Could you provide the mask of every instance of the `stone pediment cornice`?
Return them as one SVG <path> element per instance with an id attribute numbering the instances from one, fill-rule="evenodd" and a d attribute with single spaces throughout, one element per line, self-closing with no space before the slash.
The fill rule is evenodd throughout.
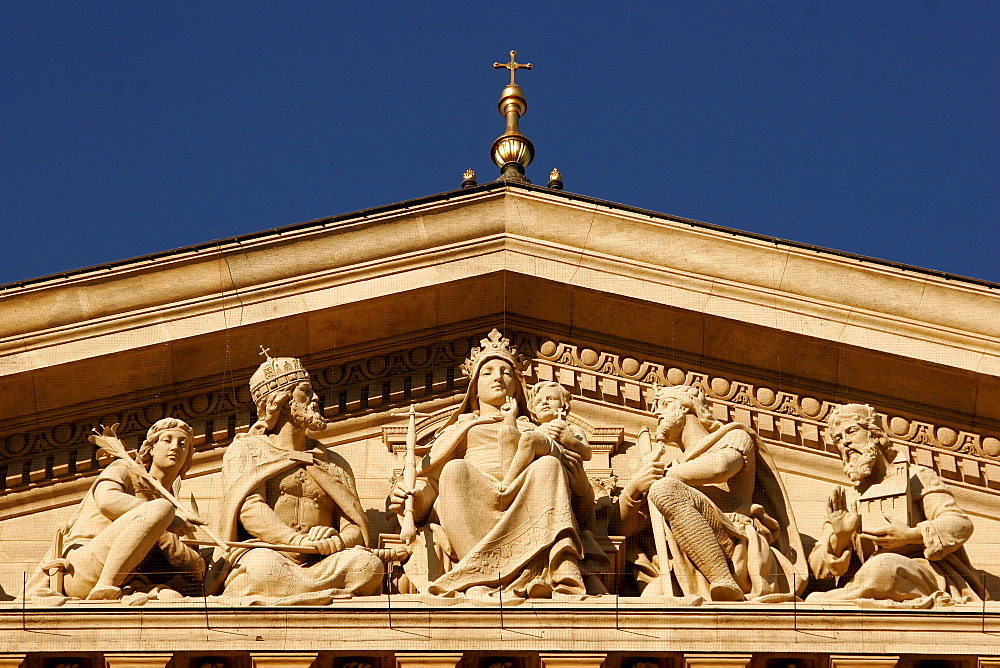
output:
<path id="1" fill-rule="evenodd" d="M 890 352 L 904 349 L 917 358 L 985 374 L 1000 374 L 1000 329 L 1000 286 L 811 247 L 583 197 L 531 187 L 507 186 L 452 193 L 239 237 L 21 285 L 5 286 L 0 293 L 0 373 L 12 374 L 74 361 L 100 350 L 125 350 L 224 330 L 237 312 L 240 324 L 263 322 L 350 303 L 361 298 L 419 288 L 503 270 L 615 293 L 660 304 L 743 320 L 767 327 Z"/>
<path id="2" fill-rule="evenodd" d="M 21 652 L 107 652 L 111 633 L 120 647 L 149 652 L 169 650 L 211 653 L 238 651 L 276 652 L 289 647 L 333 647 L 351 655 L 406 649 L 423 652 L 443 666 L 442 651 L 493 652 L 557 652 L 572 659 L 580 656 L 581 647 L 663 657 L 664 653 L 707 648 L 716 653 L 760 653 L 828 666 L 828 655 L 856 650 L 953 658 L 960 666 L 970 658 L 996 656 L 1000 615 L 991 601 L 986 609 L 973 605 L 927 610 L 860 609 L 843 605 L 707 605 L 699 608 L 671 607 L 623 597 L 601 605 L 592 602 L 563 604 L 531 601 L 502 611 L 469 604 L 434 608 L 406 596 L 392 595 L 370 600 L 362 598 L 326 606 L 233 608 L 217 606 L 125 607 L 77 606 L 48 609 L 10 607 L 0 610 L 0 624 L 7 648 Z M 896 665 L 875 663 L 871 656 L 857 655 L 857 666 Z"/>

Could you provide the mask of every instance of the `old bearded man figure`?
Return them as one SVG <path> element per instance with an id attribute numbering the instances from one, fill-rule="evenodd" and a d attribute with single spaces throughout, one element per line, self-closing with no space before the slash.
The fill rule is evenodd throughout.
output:
<path id="1" fill-rule="evenodd" d="M 217 533 L 226 541 L 261 542 L 267 546 L 239 550 L 225 559 L 229 572 L 224 572 L 224 597 L 237 599 L 243 604 L 328 604 L 333 598 L 380 594 L 384 565 L 368 547 L 369 541 L 368 522 L 357 495 L 353 476 L 344 460 L 316 441 L 307 438 L 307 431 L 321 431 L 327 426 L 316 402 L 308 374 L 297 359 L 268 357 L 249 381 L 259 418 L 247 434 L 238 435 L 228 447 L 223 459 L 222 477 L 225 490 Z M 282 550 L 279 545 L 300 550 Z M 311 555 L 300 548 L 311 548 Z"/>
<path id="2" fill-rule="evenodd" d="M 982 581 L 971 565 L 963 546 L 973 532 L 973 525 L 939 477 L 929 468 L 909 463 L 903 453 L 896 452 L 885 433 L 881 418 L 869 405 L 846 404 L 831 411 L 825 436 L 840 450 L 845 473 L 855 486 L 851 488 L 836 487 L 827 502 L 827 517 L 820 536 L 810 554 L 809 562 L 817 579 L 839 577 L 840 588 L 811 594 L 809 602 L 842 601 L 873 601 L 883 605 L 926 607 L 937 603 L 956 603 L 980 600 L 985 595 Z"/>
<path id="3" fill-rule="evenodd" d="M 631 535 L 631 551 L 644 585 L 643 596 L 673 596 L 694 604 L 700 599 L 715 601 L 762 600 L 772 602 L 791 599 L 805 588 L 808 571 L 796 524 L 782 482 L 763 442 L 753 430 L 739 423 L 723 424 L 712 415 L 703 392 L 693 386 L 655 388 L 652 404 L 658 420 L 655 436 L 658 446 L 651 459 L 625 487 L 619 503 L 626 533 Z M 678 446 L 682 452 L 677 461 L 665 462 L 666 445 Z"/>

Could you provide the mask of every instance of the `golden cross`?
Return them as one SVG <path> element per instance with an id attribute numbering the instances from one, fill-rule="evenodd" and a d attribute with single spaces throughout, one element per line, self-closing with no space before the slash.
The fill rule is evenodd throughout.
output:
<path id="1" fill-rule="evenodd" d="M 515 62 L 516 51 L 513 50 L 509 52 L 510 54 L 510 62 L 503 64 L 496 61 L 493 65 L 495 69 L 505 68 L 510 70 L 510 85 L 515 85 L 515 72 L 519 69 L 532 69 L 533 65 L 531 63 L 521 64 Z"/>

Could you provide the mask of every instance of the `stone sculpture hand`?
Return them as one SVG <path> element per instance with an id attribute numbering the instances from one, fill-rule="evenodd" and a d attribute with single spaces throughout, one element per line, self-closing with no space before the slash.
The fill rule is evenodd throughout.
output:
<path id="1" fill-rule="evenodd" d="M 516 420 L 519 410 L 516 398 L 512 397 L 508 397 L 499 410 L 500 412 L 500 420 L 516 424 Z"/>
<path id="2" fill-rule="evenodd" d="M 860 526 L 860 517 L 858 513 L 856 502 L 848 504 L 846 489 L 838 485 L 831 494 L 827 504 L 827 517 L 837 544 L 832 546 L 837 553 L 843 552 Z"/>
<path id="3" fill-rule="evenodd" d="M 310 545 L 314 546 L 320 554 L 325 556 L 340 551 L 345 548 L 344 541 L 336 530 L 331 527 L 323 526 L 310 527 L 308 534 L 300 541 L 304 545 Z"/>
<path id="4" fill-rule="evenodd" d="M 316 541 L 322 540 L 338 534 L 336 530 L 331 527 L 325 526 L 314 526 L 309 529 L 307 536 L 307 540 Z"/>
<path id="5" fill-rule="evenodd" d="M 402 515 L 406 498 L 413 495 L 413 491 L 402 489 L 397 483 L 390 491 L 387 501 L 387 510 L 398 515 Z"/>
<path id="6" fill-rule="evenodd" d="M 556 419 L 543 424 L 536 428 L 538 430 L 554 441 L 561 442 L 561 437 L 567 426 L 567 424 L 564 420 Z"/>
<path id="7" fill-rule="evenodd" d="M 193 538 L 196 532 L 196 527 L 205 523 L 199 518 L 184 518 L 180 514 L 176 514 L 168 528 L 169 531 L 178 535 Z"/>
<path id="8" fill-rule="evenodd" d="M 569 448 L 563 448 L 561 456 L 561 461 L 567 473 L 570 486 L 572 493 L 576 496 L 580 496 L 587 493 L 591 486 L 589 478 L 583 464 L 583 456 L 576 451 Z"/>
<path id="9" fill-rule="evenodd" d="M 414 501 L 414 515 L 418 523 L 428 514 L 430 507 L 430 503 L 434 497 L 428 498 L 428 491 L 418 483 L 417 488 L 413 490 L 406 490 L 401 487 L 402 483 L 400 480 L 391 490 L 387 498 L 387 511 L 403 516 L 404 510 L 405 502 L 408 497 L 412 496 Z"/>
<path id="10" fill-rule="evenodd" d="M 882 527 L 868 528 L 863 529 L 861 535 L 872 540 L 880 547 L 886 549 L 892 549 L 911 544 L 919 544 L 923 542 L 923 538 L 919 529 L 897 522 L 893 522 Z"/>
<path id="11" fill-rule="evenodd" d="M 666 468 L 666 464 L 661 461 L 652 461 L 644 464 L 638 469 L 636 473 L 627 484 L 624 493 L 628 494 L 629 498 L 635 499 L 649 491 L 650 487 L 664 476 Z"/>

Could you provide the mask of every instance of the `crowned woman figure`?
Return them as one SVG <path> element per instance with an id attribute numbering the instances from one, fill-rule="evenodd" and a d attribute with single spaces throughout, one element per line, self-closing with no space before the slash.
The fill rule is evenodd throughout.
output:
<path id="1" fill-rule="evenodd" d="M 448 597 L 490 598 L 501 594 L 504 602 L 528 598 L 577 597 L 587 593 L 579 564 L 583 554 L 580 532 L 574 515 L 569 478 L 560 457 L 538 456 L 507 486 L 501 484 L 517 451 L 520 435 L 536 427 L 527 416 L 523 358 L 495 328 L 471 353 L 462 368 L 470 383 L 463 401 L 433 438 L 431 447 L 418 466 L 416 486 L 408 491 L 397 485 L 389 495 L 388 509 L 402 515 L 406 496 L 412 496 L 415 521 L 424 527 L 414 560 L 423 572 L 407 564 L 411 582 L 422 593 Z"/>

